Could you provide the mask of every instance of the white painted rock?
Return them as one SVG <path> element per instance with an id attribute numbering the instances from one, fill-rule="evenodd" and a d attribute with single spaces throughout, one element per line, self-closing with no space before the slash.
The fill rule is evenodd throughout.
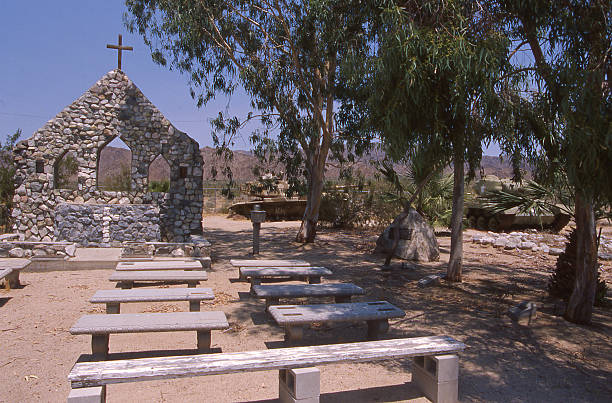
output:
<path id="1" fill-rule="evenodd" d="M 537 245 L 533 242 L 529 241 L 525 241 L 520 243 L 519 248 L 525 250 L 534 248 Z"/>
<path id="2" fill-rule="evenodd" d="M 66 246 L 65 251 L 65 252 L 68 256 L 73 257 L 75 256 L 76 249 L 76 245 L 74 244 L 73 244 Z"/>
<path id="3" fill-rule="evenodd" d="M 19 258 L 23 258 L 25 254 L 24 250 L 21 248 L 12 248 L 14 249 L 10 249 L 9 252 L 8 251 L 10 257 Z"/>
<path id="4" fill-rule="evenodd" d="M 172 251 L 171 255 L 175 257 L 183 257 L 185 256 L 185 252 L 181 249 L 176 249 Z"/>
<path id="5" fill-rule="evenodd" d="M 497 248 L 504 248 L 508 242 L 504 239 L 499 238 L 494 241 L 493 246 Z"/>
<path id="6" fill-rule="evenodd" d="M 504 249 L 510 250 L 511 249 L 517 249 L 520 244 L 521 243 L 513 239 L 512 239 L 508 241 L 505 246 Z"/>
<path id="7" fill-rule="evenodd" d="M 548 253 L 553 256 L 557 256 L 563 253 L 563 249 L 559 248 L 550 248 L 549 252 Z"/>

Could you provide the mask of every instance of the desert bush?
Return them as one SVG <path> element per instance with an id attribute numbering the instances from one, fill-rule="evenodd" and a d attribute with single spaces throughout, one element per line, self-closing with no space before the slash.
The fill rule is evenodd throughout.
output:
<path id="1" fill-rule="evenodd" d="M 566 244 L 565 251 L 558 256 L 555 270 L 549 280 L 548 288 L 550 296 L 561 298 L 566 301 L 568 301 L 573 291 L 576 275 L 576 270 L 575 265 L 576 261 L 577 235 L 575 227 L 569 235 L 569 242 Z M 596 282 L 595 305 L 600 307 L 604 303 L 607 290 L 607 286 L 604 280 L 601 281 L 598 270 Z"/>
<path id="2" fill-rule="evenodd" d="M 152 192 L 168 192 L 169 190 L 170 184 L 169 180 L 165 180 L 157 181 L 154 180 L 149 183 L 149 191 Z"/>

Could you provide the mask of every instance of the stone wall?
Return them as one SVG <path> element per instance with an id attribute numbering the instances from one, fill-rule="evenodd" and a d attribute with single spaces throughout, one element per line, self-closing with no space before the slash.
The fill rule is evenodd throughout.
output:
<path id="1" fill-rule="evenodd" d="M 62 241 L 74 242 L 82 246 L 111 247 L 120 247 L 125 241 L 152 241 L 160 239 L 159 212 L 159 207 L 155 205 L 102 205 L 64 204 L 56 205 L 55 212 L 55 238 Z"/>
<path id="2" fill-rule="evenodd" d="M 202 159 L 197 142 L 175 128 L 141 92 L 121 70 L 113 70 L 104 76 L 78 99 L 63 110 L 28 139 L 21 142 L 15 147 L 16 187 L 12 216 L 14 220 L 14 231 L 24 235 L 27 241 L 52 241 L 57 239 L 56 222 L 55 213 L 59 204 L 70 203 L 93 205 L 120 204 L 152 204 L 159 208 L 160 241 L 183 242 L 192 234 L 201 234 L 202 188 Z M 100 150 L 118 136 L 131 150 L 131 192 L 108 192 L 97 188 L 97 172 Z M 150 163 L 160 154 L 167 160 L 171 168 L 169 193 L 160 194 L 148 193 L 148 171 Z M 78 182 L 76 190 L 56 188 L 55 173 L 57 165 L 68 151 L 75 156 L 78 166 Z"/>

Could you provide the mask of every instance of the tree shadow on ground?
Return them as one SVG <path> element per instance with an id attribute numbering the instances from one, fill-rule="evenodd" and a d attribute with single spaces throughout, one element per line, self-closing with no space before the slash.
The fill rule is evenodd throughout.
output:
<path id="1" fill-rule="evenodd" d="M 366 294 L 353 301 L 386 300 L 404 310 L 407 317 L 390 321 L 390 329 L 384 339 L 436 335 L 449 335 L 465 343 L 467 348 L 460 356 L 460 399 L 464 401 L 517 402 L 606 401 L 612 390 L 610 380 L 610 364 L 612 360 L 611 308 L 595 308 L 593 326 L 574 325 L 551 313 L 555 302 L 548 298 L 546 290 L 547 281 L 554 264 L 542 265 L 530 254 L 508 257 L 491 248 L 481 255 L 468 253 L 464 259 L 464 283 L 449 284 L 442 280 L 440 287 L 417 288 L 417 280 L 429 274 L 445 272 L 446 262 L 412 263 L 404 271 L 399 263 L 393 263 L 394 269 L 388 272 L 380 271 L 385 256 L 372 254 L 375 237 L 351 231 L 321 229 L 314 244 L 302 245 L 294 242 L 295 229 L 262 230 L 261 259 L 301 259 L 332 270 L 334 275 L 324 278 L 324 282 L 351 282 L 365 289 Z M 228 265 L 229 259 L 249 259 L 251 244 L 251 231 L 232 232 L 216 229 L 207 231 L 207 237 L 212 241 L 216 264 L 227 270 L 238 270 Z M 365 340 L 366 326 L 360 323 L 351 326 L 310 327 L 304 332 L 304 345 L 339 343 Z M 505 314 L 508 308 L 523 300 L 535 301 L 539 307 L 538 318 L 530 327 L 514 324 Z M 380 361 L 381 366 L 400 371 L 410 371 L 411 360 Z M 250 314 L 263 312 L 263 302 L 250 303 L 246 304 L 240 319 L 250 320 Z M 282 329 L 278 328 L 279 340 L 270 340 L 265 344 L 271 348 L 283 347 Z M 276 326 L 268 320 L 263 326 Z"/>

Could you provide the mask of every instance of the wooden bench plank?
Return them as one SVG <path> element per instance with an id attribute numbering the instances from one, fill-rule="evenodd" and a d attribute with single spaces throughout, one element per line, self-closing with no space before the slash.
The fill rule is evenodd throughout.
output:
<path id="1" fill-rule="evenodd" d="M 251 260 L 235 259 L 231 259 L 230 264 L 235 267 L 301 267 L 310 266 L 310 263 L 302 260 Z"/>
<path id="2" fill-rule="evenodd" d="M 214 300 L 214 294 L 211 288 L 165 288 L 161 289 L 147 289 L 109 290 L 98 290 L 90 300 L 91 303 L 106 303 L 107 314 L 118 314 L 120 311 L 120 303 L 149 302 L 184 301 L 189 301 L 190 305 L 190 311 L 200 311 L 200 304 L 202 300 Z"/>
<path id="3" fill-rule="evenodd" d="M 199 261 L 172 261 L 168 260 L 166 261 L 131 262 L 119 262 L 116 267 L 116 271 L 128 271 L 151 270 L 205 270 Z"/>
<path id="4" fill-rule="evenodd" d="M 75 364 L 68 377 L 73 388 L 99 386 L 109 384 L 168 379 L 220 374 L 310 367 L 321 365 L 351 362 L 368 362 L 409 357 L 456 353 L 466 349 L 464 344 L 448 336 L 429 336 L 423 337 L 300 347 L 241 352 L 221 353 L 109 361 L 101 362 L 80 362 Z"/>
<path id="5" fill-rule="evenodd" d="M 134 282 L 148 282 L 157 281 L 180 282 L 184 282 L 188 283 L 189 287 L 194 287 L 198 282 L 207 280 L 207 272 L 200 270 L 187 271 L 173 270 L 156 270 L 146 271 L 116 271 L 109 277 L 109 281 L 125 283 L 123 285 L 130 289 Z"/>

